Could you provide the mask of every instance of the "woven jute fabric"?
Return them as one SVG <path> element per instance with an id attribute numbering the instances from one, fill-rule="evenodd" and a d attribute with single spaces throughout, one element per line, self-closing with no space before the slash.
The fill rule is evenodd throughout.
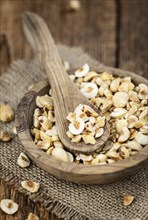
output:
<path id="1" fill-rule="evenodd" d="M 132 176 L 116 183 L 105 185 L 86 185 L 76 184 L 62 180 L 56 178 L 38 167 L 32 162 L 31 167 L 23 169 L 18 166 L 16 162 L 18 157 L 21 152 L 26 152 L 16 135 L 11 142 L 5 143 L 1 143 L 0 150 L 0 177 L 7 181 L 15 181 L 17 184 L 18 190 L 24 194 L 29 196 L 30 199 L 36 202 L 39 201 L 46 207 L 46 209 L 54 213 L 59 217 L 66 219 L 74 219 L 79 220 L 83 219 L 100 220 L 144 220 L 148 219 L 148 201 L 147 196 L 148 188 L 147 179 L 148 169 L 145 168 Z M 7 102 L 15 109 L 30 85 L 46 77 L 46 76 L 39 63 L 35 59 L 30 61 L 22 61 L 20 60 L 13 63 L 7 73 L 3 74 L 0 79 L 0 84 L 1 102 Z M 71 64 L 71 68 L 76 67 L 86 63 L 93 65 L 100 65 L 100 63 L 93 59 L 82 51 L 81 49 L 68 47 L 59 45 L 58 47 L 62 60 L 68 60 Z M 20 187 L 21 180 L 31 179 L 42 184 L 39 192 L 34 194 L 30 194 Z M 134 195 L 135 199 L 131 205 L 127 207 L 123 206 L 123 195 L 128 194 Z M 0 123 L 1 128 L 6 130 L 11 131 L 14 126 L 14 122 L 9 123 Z M 99 169 L 101 169 L 100 165 Z"/>

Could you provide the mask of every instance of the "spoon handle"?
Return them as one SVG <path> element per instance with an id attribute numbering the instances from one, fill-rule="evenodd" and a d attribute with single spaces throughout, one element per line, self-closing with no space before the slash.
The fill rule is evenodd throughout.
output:
<path id="1" fill-rule="evenodd" d="M 57 87 L 61 87 L 61 85 L 65 87 L 67 84 L 67 80 L 70 81 L 66 72 L 63 66 L 56 46 L 52 36 L 46 24 L 43 19 L 34 13 L 30 12 L 25 12 L 22 19 L 23 23 L 23 29 L 26 37 L 34 52 L 42 63 L 46 71 L 51 87 L 54 86 L 54 88 Z"/>

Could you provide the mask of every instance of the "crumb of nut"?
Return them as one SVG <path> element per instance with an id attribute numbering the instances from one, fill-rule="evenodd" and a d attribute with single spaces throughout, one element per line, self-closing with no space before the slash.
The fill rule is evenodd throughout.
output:
<path id="1" fill-rule="evenodd" d="M 31 180 L 26 180 L 21 182 L 21 186 L 28 191 L 32 193 L 34 193 L 38 191 L 40 186 L 40 184 L 35 182 Z"/>
<path id="2" fill-rule="evenodd" d="M 53 154 L 52 153 L 52 149 L 53 151 L 54 147 L 49 147 L 47 151 L 45 152 L 49 155 Z"/>
<path id="3" fill-rule="evenodd" d="M 16 126 L 15 128 L 14 126 L 12 130 L 14 134 L 17 134 Z"/>
<path id="4" fill-rule="evenodd" d="M 130 132 L 128 128 L 127 127 L 123 127 L 120 135 L 118 139 L 118 142 L 125 142 L 127 139 L 128 141 L 128 139 L 130 136 Z"/>
<path id="5" fill-rule="evenodd" d="M 69 71 L 70 69 L 70 63 L 66 60 L 64 60 L 63 63 L 63 65 L 66 71 Z"/>
<path id="6" fill-rule="evenodd" d="M 69 10 L 72 11 L 76 11 L 80 10 L 81 6 L 81 2 L 78 0 L 70 0 L 69 3 Z"/>
<path id="7" fill-rule="evenodd" d="M 17 161 L 18 165 L 23 168 L 30 166 L 30 161 L 27 156 L 23 153 L 21 153 L 18 158 Z"/>
<path id="8" fill-rule="evenodd" d="M 27 220 L 39 220 L 39 217 L 36 215 L 32 213 L 29 213 Z"/>
<path id="9" fill-rule="evenodd" d="M 12 138 L 12 136 L 9 132 L 5 131 L 0 131 L 0 141 L 6 142 L 11 140 Z"/>
<path id="10" fill-rule="evenodd" d="M 13 120 L 14 118 L 14 112 L 10 106 L 11 105 L 5 104 L 1 104 L 0 107 L 0 121 L 5 122 L 9 122 Z"/>
<path id="11" fill-rule="evenodd" d="M 127 102 L 129 98 L 128 94 L 124 92 L 116 92 L 114 96 L 113 97 L 113 105 L 117 108 L 121 108 L 125 107 Z"/>
<path id="12" fill-rule="evenodd" d="M 134 200 L 134 196 L 130 195 L 125 195 L 123 199 L 124 199 L 123 202 L 125 206 L 126 206 L 130 205 L 133 201 Z"/>
<path id="13" fill-rule="evenodd" d="M 2 201 L 1 199 L 0 205 L 1 209 L 7 214 L 12 215 L 18 211 L 18 204 L 13 201 L 9 199 L 3 199 Z"/>
<path id="14" fill-rule="evenodd" d="M 32 89 L 34 85 L 32 83 L 30 86 L 29 84 L 28 90 L 31 90 Z"/>

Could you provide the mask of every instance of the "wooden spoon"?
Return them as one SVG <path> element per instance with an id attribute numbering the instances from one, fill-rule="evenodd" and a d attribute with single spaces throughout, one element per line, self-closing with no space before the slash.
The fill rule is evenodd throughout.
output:
<path id="1" fill-rule="evenodd" d="M 104 129 L 104 133 L 101 137 L 97 139 L 97 143 L 93 145 L 89 144 L 87 146 L 84 142 L 76 143 L 72 143 L 68 137 L 67 137 L 66 133 L 68 129 L 68 122 L 66 118 L 69 112 L 74 112 L 75 108 L 80 104 L 85 104 L 91 106 L 97 113 L 98 111 L 85 96 L 84 97 L 77 87 L 69 78 L 62 64 L 60 57 L 53 39 L 51 34 L 47 26 L 41 17 L 33 13 L 29 12 L 25 12 L 23 16 L 23 26 L 26 37 L 31 46 L 35 52 L 38 56 L 42 64 L 45 69 L 47 75 L 52 89 L 52 95 L 54 100 L 54 104 L 56 120 L 56 125 L 59 136 L 62 142 L 69 151 L 74 152 L 87 154 L 91 153 L 95 151 L 100 151 L 107 140 L 109 136 L 109 126 L 107 122 Z"/>

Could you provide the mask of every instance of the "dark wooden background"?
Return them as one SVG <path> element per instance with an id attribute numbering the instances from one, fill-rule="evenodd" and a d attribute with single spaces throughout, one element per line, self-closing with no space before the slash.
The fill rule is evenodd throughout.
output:
<path id="1" fill-rule="evenodd" d="M 147 77 L 148 65 L 147 61 L 148 55 L 148 0 L 81 0 L 81 7 L 79 11 L 75 12 L 71 12 L 67 10 L 69 2 L 68 0 L 1 0 L 0 3 L 0 73 L 3 74 L 11 62 L 16 59 L 29 58 L 32 56 L 31 51 L 24 38 L 21 26 L 21 16 L 24 10 L 29 10 L 35 12 L 42 16 L 46 21 L 52 32 L 57 43 L 61 43 L 72 46 L 80 46 L 94 57 L 109 66 L 118 67 L 135 72 L 146 77 Z M 53 214 L 47 213 L 41 205 L 42 204 L 35 204 L 13 189 L 10 184 L 3 181 L 1 181 L 1 199 L 7 196 L 8 197 L 14 198 L 20 201 L 20 208 L 18 213 L 12 217 L 5 216 L 0 210 L 0 220 L 25 220 L 28 212 L 31 211 L 40 214 L 41 220 L 53 219 L 57 219 Z"/>

